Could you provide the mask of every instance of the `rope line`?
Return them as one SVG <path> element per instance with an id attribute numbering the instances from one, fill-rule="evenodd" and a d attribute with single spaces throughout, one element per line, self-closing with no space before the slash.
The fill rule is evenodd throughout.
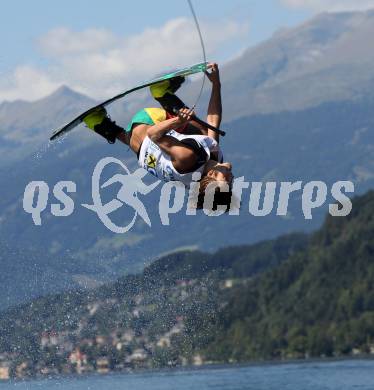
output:
<path id="1" fill-rule="evenodd" d="M 193 5 L 191 0 L 187 0 L 191 13 L 193 17 L 198 34 L 202 50 L 202 51 L 203 56 L 205 64 L 207 61 L 206 56 L 206 52 L 204 42 L 201 31 L 198 19 L 195 12 Z M 206 77 L 206 75 L 204 71 L 203 80 L 201 86 L 200 91 L 194 105 L 193 105 L 192 109 L 194 110 L 202 95 L 204 89 Z"/>

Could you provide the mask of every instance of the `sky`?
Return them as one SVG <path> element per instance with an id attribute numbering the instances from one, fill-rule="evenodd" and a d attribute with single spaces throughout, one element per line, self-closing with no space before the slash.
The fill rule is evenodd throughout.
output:
<path id="1" fill-rule="evenodd" d="M 12 0 L 2 4 L 2 22 L 0 26 L 0 42 L 2 50 L 0 57 L 0 101 L 21 99 L 32 101 L 46 96 L 64 84 L 75 90 L 97 99 L 109 97 L 164 71 L 202 61 L 202 52 L 195 26 L 186 0 L 131 1 L 119 0 L 65 0 L 61 3 L 48 0 Z M 270 37 L 279 28 L 297 26 L 317 13 L 374 8 L 374 0 L 192 0 L 200 23 L 208 59 L 223 63 L 239 55 L 244 50 Z"/>

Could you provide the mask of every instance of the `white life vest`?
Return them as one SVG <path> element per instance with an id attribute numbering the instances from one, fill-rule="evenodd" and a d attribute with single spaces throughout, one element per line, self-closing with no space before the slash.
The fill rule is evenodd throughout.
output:
<path id="1" fill-rule="evenodd" d="M 139 153 L 138 162 L 140 166 L 159 179 L 166 181 L 178 181 L 183 183 L 187 188 L 193 180 L 194 173 L 203 173 L 206 164 L 204 164 L 194 171 L 189 173 L 179 173 L 174 167 L 170 156 L 161 150 L 158 145 L 153 142 L 147 135 L 143 141 Z M 172 130 L 166 134 L 182 141 L 185 139 L 193 139 L 203 148 L 206 153 L 206 163 L 210 158 L 211 154 L 217 153 L 219 162 L 223 162 L 223 157 L 222 152 L 217 142 L 213 138 L 203 135 L 185 135 Z"/>

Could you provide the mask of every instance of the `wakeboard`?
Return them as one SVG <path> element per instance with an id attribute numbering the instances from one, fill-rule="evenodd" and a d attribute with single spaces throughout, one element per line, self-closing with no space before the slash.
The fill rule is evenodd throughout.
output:
<path id="1" fill-rule="evenodd" d="M 141 84 L 132 88 L 109 99 L 87 110 L 65 125 L 58 129 L 54 131 L 50 139 L 52 141 L 66 134 L 82 123 L 84 118 L 89 114 L 101 107 L 105 107 L 118 100 L 134 92 L 153 85 L 163 81 L 175 78 L 180 76 L 184 77 L 201 72 L 205 72 L 208 68 L 208 61 L 203 63 L 195 64 L 195 65 L 171 72 Z"/>

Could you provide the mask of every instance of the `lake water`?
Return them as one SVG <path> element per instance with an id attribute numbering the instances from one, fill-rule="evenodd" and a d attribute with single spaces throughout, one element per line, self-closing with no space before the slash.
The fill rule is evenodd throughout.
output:
<path id="1" fill-rule="evenodd" d="M 335 390 L 374 390 L 374 361 L 358 360 L 351 361 L 307 363 L 268 365 L 255 365 L 251 366 L 191 369 L 130 374 L 120 374 L 101 376 L 94 375 L 85 377 L 52 379 L 35 381 L 13 382 L 0 383 L 0 390 L 102 390 L 106 389 L 113 390 L 141 390 L 145 389 L 160 390 L 203 390 L 207 389 L 224 390 Z"/>

